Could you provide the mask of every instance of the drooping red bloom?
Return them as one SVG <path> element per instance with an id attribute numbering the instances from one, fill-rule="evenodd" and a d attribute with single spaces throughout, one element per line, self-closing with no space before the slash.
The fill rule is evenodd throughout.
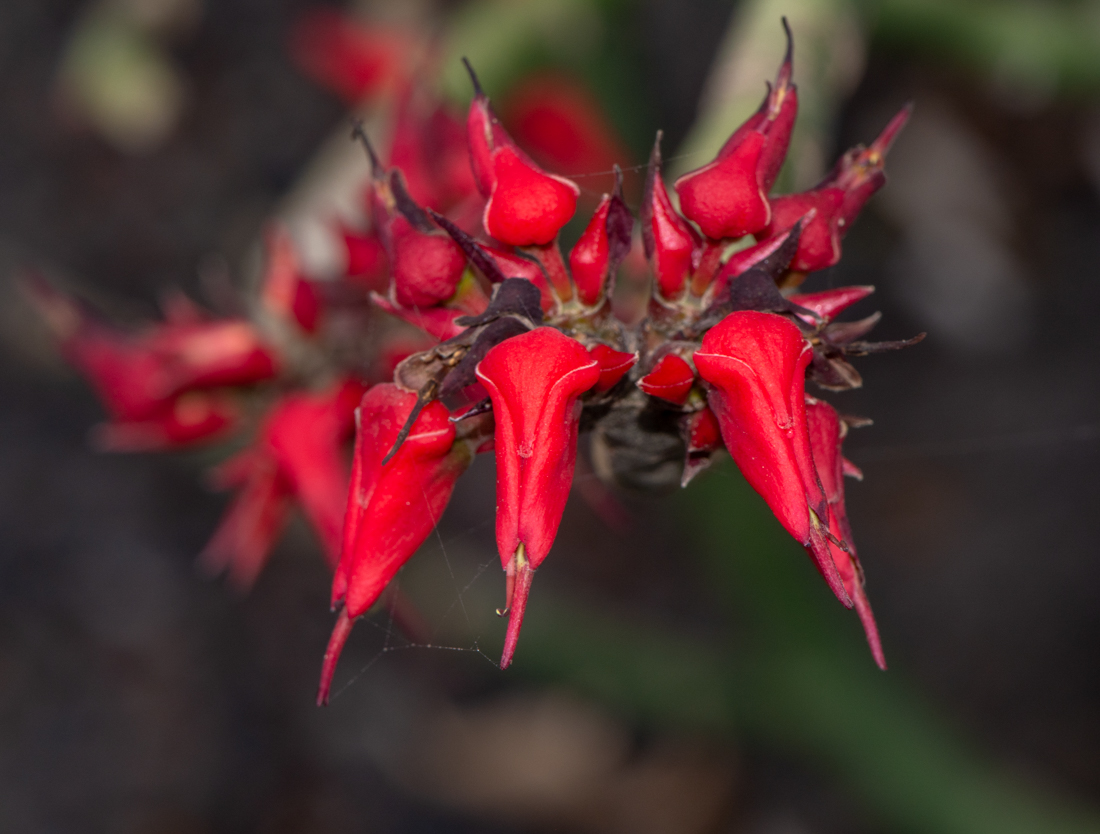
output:
<path id="1" fill-rule="evenodd" d="M 489 104 L 489 100 L 477 84 L 475 79 L 475 96 L 471 104 L 467 121 L 467 132 L 474 176 L 480 190 L 488 199 L 483 216 L 483 226 L 488 234 L 502 243 L 515 246 L 542 246 L 552 242 L 561 228 L 571 219 L 575 211 L 579 188 L 570 180 L 545 172 L 519 148 L 499 123 Z"/>
<path id="2" fill-rule="evenodd" d="M 810 443 L 814 461 L 828 504 L 828 526 L 830 533 L 827 544 L 830 554 L 863 625 L 872 654 L 878 666 L 885 670 L 886 663 L 877 627 L 865 589 L 863 569 L 859 562 L 846 512 L 843 481 L 844 469 L 841 447 L 845 433 L 845 428 L 835 409 L 827 403 L 807 396 L 806 413 Z"/>
<path id="3" fill-rule="evenodd" d="M 214 482 L 223 487 L 235 487 L 240 490 L 200 559 L 207 570 L 215 574 L 226 570 L 236 584 L 247 589 L 254 583 L 285 523 L 292 503 L 298 502 L 315 532 L 331 565 L 336 563 L 340 550 L 341 532 L 347 488 L 347 473 L 341 449 L 353 429 L 352 414 L 362 386 L 348 380 L 317 393 L 301 392 L 284 395 L 268 412 L 253 444 L 216 470 Z"/>
<path id="4" fill-rule="evenodd" d="M 342 536 L 343 546 L 332 589 L 332 606 L 344 603 L 324 658 L 318 703 L 326 703 L 335 666 L 354 620 L 370 609 L 397 572 L 431 533 L 449 500 L 456 480 L 473 457 L 466 444 L 455 442 L 456 432 L 447 409 L 439 402 L 430 403 L 420 412 L 403 442 L 391 459 L 383 463 L 417 403 L 416 395 L 400 390 L 395 384 L 381 384 L 367 391 L 360 404 L 350 489 Z"/>
<path id="5" fill-rule="evenodd" d="M 299 67 L 314 80 L 336 92 L 348 103 L 353 105 L 403 79 L 406 69 L 407 58 L 415 44 L 414 39 L 401 31 L 374 26 L 367 27 L 334 10 L 313 9 L 302 16 L 294 25 L 290 43 L 291 53 Z"/>
<path id="6" fill-rule="evenodd" d="M 780 315 L 750 311 L 731 312 L 704 336 L 701 347 L 693 357 L 700 376 L 712 386 L 707 398 L 720 424 L 723 442 L 748 482 L 762 497 L 787 531 L 810 551 L 816 565 L 837 597 L 849 608 L 853 604 L 829 553 L 826 534 L 827 502 L 812 459 L 805 413 L 805 370 L 812 357 L 811 347 L 796 326 Z"/>
<path id="7" fill-rule="evenodd" d="M 509 666 L 516 646 L 533 573 L 549 552 L 565 507 L 573 476 L 579 420 L 577 397 L 597 384 L 600 377 L 599 364 L 580 343 L 549 327 L 540 327 L 494 346 L 477 367 L 477 375 L 493 401 L 497 471 L 497 539 L 499 552 L 508 580 L 507 605 L 511 612 L 501 665 Z"/>
<path id="8" fill-rule="evenodd" d="M 793 41 L 784 19 L 788 40 L 787 53 L 780 68 L 774 89 L 771 85 L 759 110 L 736 130 L 723 146 L 714 161 L 682 176 L 675 183 L 684 216 L 697 223 L 707 237 L 714 239 L 735 239 L 764 229 L 772 217 L 767 195 L 775 181 L 786 154 L 797 111 L 797 90 L 791 81 Z"/>
<path id="9" fill-rule="evenodd" d="M 92 319 L 77 302 L 40 280 L 28 280 L 27 289 L 55 333 L 63 355 L 89 379 L 112 419 L 97 431 L 97 440 L 104 449 L 123 450 L 166 448 L 219 437 L 236 424 L 237 410 L 228 396 L 216 389 L 252 384 L 272 377 L 277 371 L 276 357 L 260 338 L 253 324 L 243 319 L 212 320 L 188 302 L 186 314 L 133 335 L 119 332 Z"/>
<path id="10" fill-rule="evenodd" d="M 908 119 L 912 108 L 908 104 L 890 122 L 869 148 L 858 146 L 848 151 L 839 161 L 831 174 L 815 188 L 805 192 L 773 198 L 771 223 L 761 236 L 770 237 L 791 229 L 800 219 L 807 218 L 802 230 L 798 251 L 789 268 L 798 272 L 811 272 L 835 265 L 841 257 L 841 241 L 869 197 L 885 184 L 884 166 L 887 152 Z"/>

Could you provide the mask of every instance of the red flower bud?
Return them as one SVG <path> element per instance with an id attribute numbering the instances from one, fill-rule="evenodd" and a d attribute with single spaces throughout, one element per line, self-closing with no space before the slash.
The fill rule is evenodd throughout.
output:
<path id="1" fill-rule="evenodd" d="M 453 297 L 466 265 L 465 255 L 449 236 L 441 232 L 423 232 L 412 226 L 404 217 L 398 216 L 392 222 L 389 232 L 389 251 L 395 300 L 404 307 L 432 307 Z"/>
<path id="2" fill-rule="evenodd" d="M 799 272 L 810 272 L 835 265 L 841 257 L 841 241 L 869 197 L 885 183 L 884 165 L 887 152 L 908 118 L 912 108 L 907 105 L 891 121 L 869 148 L 858 146 L 848 151 L 837 164 L 833 171 L 821 184 L 806 192 L 778 197 L 772 200 L 772 219 L 763 236 L 770 237 L 786 231 L 812 210 L 813 214 L 803 226 L 798 251 L 789 268 Z"/>
<path id="3" fill-rule="evenodd" d="M 845 508 L 843 476 L 845 472 L 841 449 L 845 428 L 834 408 L 825 402 L 807 397 L 806 412 L 812 455 L 828 503 L 829 551 L 862 623 L 873 656 L 878 666 L 885 670 L 886 664 L 875 620 L 865 591 L 863 571 L 857 556 Z"/>
<path id="4" fill-rule="evenodd" d="M 614 195 L 604 195 L 588 225 L 569 255 L 569 264 L 574 284 L 581 302 L 590 307 L 600 303 L 614 291 L 611 284 L 620 263 L 630 250 L 632 239 L 633 219 L 622 198 L 622 174 L 616 166 L 616 186 Z"/>
<path id="5" fill-rule="evenodd" d="M 701 253 L 701 242 L 696 232 L 673 208 L 661 176 L 660 133 L 659 131 L 650 159 L 641 211 L 641 228 L 646 257 L 650 260 L 660 296 L 667 300 L 675 300 L 683 293 L 686 279 L 697 264 Z"/>
<path id="6" fill-rule="evenodd" d="M 540 327 L 495 345 L 477 367 L 477 375 L 491 397 L 495 422 L 495 443 L 497 466 L 497 541 L 502 563 L 508 578 L 508 604 L 511 612 L 501 665 L 505 667 L 511 662 L 521 626 L 532 575 L 550 550 L 569 494 L 575 464 L 579 413 L 578 396 L 596 385 L 600 377 L 599 364 L 580 343 L 549 327 Z"/>
<path id="7" fill-rule="evenodd" d="M 516 246 L 544 245 L 550 243 L 575 212 L 579 188 L 570 180 L 547 173 L 518 148 L 499 123 L 471 70 L 476 92 L 467 120 L 467 132 L 474 177 L 482 194 L 489 198 L 484 210 L 483 225 L 488 234 L 503 243 Z"/>
<path id="8" fill-rule="evenodd" d="M 599 366 L 599 379 L 593 390 L 597 393 L 603 393 L 614 387 L 633 366 L 638 358 L 638 354 L 617 351 L 600 342 L 590 349 L 589 353 Z"/>
<path id="9" fill-rule="evenodd" d="M 683 214 L 698 225 L 710 239 L 735 239 L 764 229 L 772 217 L 767 197 L 785 157 L 797 111 L 797 91 L 791 80 L 793 43 L 784 19 L 788 39 L 788 49 L 774 88 L 770 88 L 760 109 L 727 140 L 714 161 L 679 178 L 675 184 Z"/>
<path id="10" fill-rule="evenodd" d="M 852 603 L 829 553 L 823 525 L 827 524 L 827 503 L 813 463 L 806 423 L 804 395 L 805 371 L 812 357 L 812 348 L 795 325 L 780 315 L 750 311 L 733 312 L 707 333 L 693 357 L 700 376 L 712 386 L 707 398 L 719 422 L 724 443 L 750 485 L 761 495 L 786 530 L 810 551 L 818 568 L 837 597 L 849 608 Z"/>
<path id="11" fill-rule="evenodd" d="M 661 358 L 651 372 L 640 379 L 637 384 L 646 394 L 663 399 L 678 405 L 684 405 L 695 379 L 695 372 L 689 363 L 675 353 L 669 353 Z"/>

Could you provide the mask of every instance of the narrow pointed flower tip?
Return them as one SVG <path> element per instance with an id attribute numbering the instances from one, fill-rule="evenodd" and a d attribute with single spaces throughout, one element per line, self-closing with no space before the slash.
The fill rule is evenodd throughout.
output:
<path id="1" fill-rule="evenodd" d="M 701 241 L 695 231 L 673 208 L 662 178 L 660 144 L 662 133 L 658 132 L 650 158 L 641 211 L 641 227 L 645 253 L 651 264 L 660 296 L 667 300 L 675 300 L 683 293 L 687 278 L 697 264 L 701 249 Z"/>
<path id="2" fill-rule="evenodd" d="M 718 420 L 724 444 L 750 485 L 760 494 L 785 529 L 799 542 L 810 549 L 815 563 L 831 589 L 846 607 L 853 605 L 828 551 L 824 526 L 827 522 L 827 502 L 813 462 L 805 414 L 805 371 L 812 358 L 812 349 L 796 325 L 778 314 L 739 310 L 727 316 L 707 333 L 693 358 L 700 377 L 711 385 L 707 399 Z"/>
<path id="3" fill-rule="evenodd" d="M 352 619 L 359 616 L 372 606 L 394 575 L 430 534 L 448 502 L 455 482 L 471 458 L 463 446 L 455 444 L 455 427 L 446 408 L 437 401 L 426 404 L 413 423 L 410 432 L 391 459 L 383 463 L 417 404 L 417 396 L 388 383 L 368 389 L 360 404 L 351 480 L 342 534 L 343 546 L 333 585 L 332 605 L 342 602 Z"/>
<path id="4" fill-rule="evenodd" d="M 785 159 L 797 111 L 797 90 L 791 82 L 793 43 L 785 18 L 783 22 L 788 39 L 787 52 L 778 72 L 775 87 L 771 86 L 759 110 L 726 141 L 714 161 L 679 178 L 675 184 L 683 214 L 698 225 L 710 239 L 734 239 L 761 231 L 770 222 L 771 210 L 767 196 Z"/>
<path id="5" fill-rule="evenodd" d="M 594 387 L 600 379 L 600 365 L 580 343 L 550 327 L 539 327 L 493 346 L 475 370 L 492 401 L 497 472 L 497 542 L 502 564 L 509 578 L 510 619 L 503 666 L 508 665 L 519 631 L 532 572 L 543 562 L 553 543 L 570 490 L 576 458 L 579 417 L 578 396 Z"/>
<path id="6" fill-rule="evenodd" d="M 789 299 L 792 303 L 810 310 L 818 315 L 826 323 L 832 321 L 839 313 L 873 293 L 875 288 L 869 285 L 857 285 L 837 288 L 816 293 L 790 295 Z M 798 316 L 808 323 L 815 324 L 811 317 L 804 315 Z"/>
<path id="7" fill-rule="evenodd" d="M 835 410 L 829 403 L 806 397 L 806 416 L 813 459 L 828 502 L 829 552 L 862 623 L 872 654 L 878 666 L 885 671 L 886 663 L 876 623 L 865 591 L 863 572 L 859 563 L 846 514 L 843 483 L 844 461 L 840 451 L 845 430 Z"/>
<path id="8" fill-rule="evenodd" d="M 363 26 L 345 15 L 329 9 L 314 9 L 303 14 L 293 25 L 290 42 L 291 56 L 300 69 L 313 80 L 338 94 L 349 104 L 355 104 L 380 93 L 405 75 L 407 56 L 416 45 L 412 37 L 398 30 Z"/>
<path id="9" fill-rule="evenodd" d="M 593 388 L 595 393 L 604 393 L 614 387 L 637 362 L 638 354 L 618 351 L 604 344 L 600 343 L 589 349 L 589 354 L 599 365 L 599 380 Z"/>
<path id="10" fill-rule="evenodd" d="M 647 394 L 667 401 L 677 405 L 683 405 L 686 401 L 695 379 L 695 371 L 688 362 L 675 353 L 669 353 L 660 359 L 654 368 L 637 382 L 638 387 Z"/>
<path id="11" fill-rule="evenodd" d="M 99 450 L 114 452 L 130 452 L 172 449 L 223 439 L 240 425 L 240 412 L 231 398 L 220 392 L 190 391 L 179 395 L 169 402 L 166 408 L 142 420 L 113 420 L 95 427 L 92 438 L 93 446 Z"/>
<path id="12" fill-rule="evenodd" d="M 912 103 L 908 103 L 896 114 L 868 148 L 857 147 L 850 150 L 842 157 L 833 174 L 835 185 L 844 191 L 844 198 L 837 222 L 841 237 L 845 234 L 868 199 L 885 184 L 886 179 L 884 170 L 887 153 L 912 113 Z"/>
<path id="13" fill-rule="evenodd" d="M 404 174 L 409 194 L 419 204 L 445 213 L 460 202 L 477 193 L 477 186 L 472 176 L 465 126 L 449 109 L 427 95 L 419 85 L 411 85 L 400 98 L 389 150 L 389 164 Z"/>

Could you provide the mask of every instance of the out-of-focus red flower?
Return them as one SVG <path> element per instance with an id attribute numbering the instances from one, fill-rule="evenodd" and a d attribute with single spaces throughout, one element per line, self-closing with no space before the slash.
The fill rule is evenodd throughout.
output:
<path id="1" fill-rule="evenodd" d="M 515 651 L 533 573 L 549 552 L 561 519 L 573 477 L 579 420 L 578 396 L 596 385 L 600 377 L 599 365 L 581 344 L 551 327 L 541 327 L 510 338 L 490 349 L 477 368 L 477 375 L 488 392 L 493 404 L 497 469 L 497 543 L 508 583 L 507 600 L 510 616 L 501 665 L 508 666 Z"/>
<path id="2" fill-rule="evenodd" d="M 778 73 L 775 86 L 770 88 L 759 110 L 734 132 L 720 150 L 714 161 L 679 178 L 675 184 L 684 216 L 697 223 L 707 237 L 714 239 L 734 239 L 763 230 L 772 218 L 767 196 L 778 174 L 786 154 L 797 111 L 797 89 L 791 82 L 793 41 L 784 18 L 788 41 L 787 53 Z"/>
<path id="3" fill-rule="evenodd" d="M 697 371 L 712 386 L 707 399 L 721 427 L 723 442 L 748 482 L 762 497 L 787 531 L 810 551 L 816 565 L 837 597 L 849 608 L 853 603 L 831 558 L 826 535 L 828 505 L 812 459 L 805 413 L 805 370 L 812 357 L 812 349 L 797 327 L 784 317 L 770 313 L 742 311 L 729 314 L 703 337 L 701 348 L 693 354 Z"/>
<path id="4" fill-rule="evenodd" d="M 318 8 L 307 11 L 293 25 L 290 42 L 291 55 L 303 72 L 318 83 L 334 91 L 348 103 L 354 105 L 364 99 L 377 95 L 395 84 L 405 80 L 410 54 L 417 46 L 417 39 L 400 30 L 373 25 L 365 26 L 334 10 Z"/>
<path id="5" fill-rule="evenodd" d="M 342 537 L 343 547 L 331 590 L 333 607 L 344 603 L 324 658 L 318 703 L 326 703 L 335 666 L 354 620 L 371 607 L 398 571 L 432 532 L 449 499 L 456 480 L 473 457 L 465 443 L 455 443 L 456 432 L 447 409 L 439 402 L 430 403 L 419 413 L 396 453 L 383 464 L 418 402 L 416 395 L 400 390 L 395 384 L 381 384 L 368 390 L 360 403 L 352 473 Z"/>
<path id="6" fill-rule="evenodd" d="M 261 301 L 267 311 L 281 320 L 295 322 L 306 334 L 315 334 L 320 325 L 322 310 L 318 293 L 312 282 L 302 274 L 296 249 L 288 232 L 280 226 L 271 226 L 265 237 L 266 259 L 265 270 L 261 286 Z"/>
<path id="7" fill-rule="evenodd" d="M 866 592 L 863 570 L 859 562 L 846 513 L 843 482 L 844 468 L 841 448 L 846 428 L 832 405 L 807 396 L 806 413 L 812 455 L 828 504 L 828 527 L 830 534 L 827 543 L 830 554 L 863 625 L 872 654 L 878 666 L 885 670 L 886 663 L 878 631 Z"/>
<path id="8" fill-rule="evenodd" d="M 773 198 L 771 223 L 760 237 L 770 237 L 789 230 L 802 218 L 807 218 L 802 230 L 798 251 L 790 267 L 793 271 L 805 273 L 834 266 L 840 260 L 842 239 L 870 196 L 885 184 L 884 166 L 887 152 L 908 119 L 912 108 L 908 104 L 890 122 L 869 148 L 858 146 L 848 151 L 825 180 L 809 191 Z"/>
<path id="9" fill-rule="evenodd" d="M 630 153 L 598 103 L 583 85 L 565 75 L 557 73 L 543 73 L 525 79 L 511 90 L 502 108 L 503 119 L 513 137 L 536 161 L 550 169 L 575 174 L 604 174 L 606 182 L 611 183 L 613 166 L 631 158 Z"/>
<path id="10" fill-rule="evenodd" d="M 243 319 L 208 320 L 191 304 L 188 313 L 134 335 L 122 333 L 96 322 L 73 300 L 41 280 L 28 281 L 27 289 L 56 335 L 63 355 L 89 379 L 112 419 L 97 431 L 97 441 L 104 449 L 129 450 L 172 447 L 219 437 L 236 423 L 237 411 L 226 394 L 214 395 L 211 390 L 251 384 L 271 378 L 277 371 L 276 360 L 251 323 Z"/>
<path id="11" fill-rule="evenodd" d="M 285 395 L 268 411 L 254 443 L 215 471 L 214 480 L 218 486 L 240 488 L 237 495 L 200 559 L 210 573 L 227 572 L 236 585 L 246 588 L 253 584 L 286 520 L 292 500 L 297 501 L 315 531 L 331 564 L 335 564 L 339 555 L 348 478 L 342 450 L 353 429 L 353 412 L 362 388 L 357 382 L 343 381 L 319 393 L 298 392 Z"/>
<path id="12" fill-rule="evenodd" d="M 516 246 L 543 246 L 552 242 L 561 228 L 572 218 L 580 190 L 574 183 L 562 177 L 546 173 L 518 147 L 499 122 L 475 77 L 475 97 L 471 103 L 467 123 L 467 133 L 474 176 L 479 189 L 488 199 L 483 216 L 483 225 L 486 232 L 501 243 Z"/>

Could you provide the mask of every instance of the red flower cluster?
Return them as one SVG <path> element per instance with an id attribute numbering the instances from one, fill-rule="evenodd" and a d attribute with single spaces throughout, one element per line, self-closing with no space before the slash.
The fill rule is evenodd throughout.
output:
<path id="1" fill-rule="evenodd" d="M 607 483 L 652 490 L 687 483 L 723 449 L 811 558 L 841 603 L 858 611 L 877 664 L 886 667 L 844 506 L 843 475 L 859 473 L 840 453 L 847 427 L 860 424 L 806 393 L 807 379 L 830 391 L 861 384 L 849 357 L 911 344 L 867 342 L 878 316 L 838 323 L 835 316 L 873 291 L 868 286 L 792 295 L 807 273 L 837 263 L 842 237 L 869 196 L 884 183 L 884 156 L 909 113 L 904 109 L 869 148 L 851 149 L 822 184 L 800 195 L 770 195 L 788 147 L 798 105 L 790 48 L 759 110 L 728 139 L 714 161 L 677 179 L 678 211 L 661 178 L 660 135 L 652 153 L 640 212 L 641 238 L 654 276 L 649 308 L 629 321 L 618 318 L 610 300 L 619 266 L 632 248 L 634 221 L 618 183 L 602 200 L 566 258 L 558 234 L 576 211 L 579 189 L 572 181 L 543 170 L 505 131 L 473 74 L 475 94 L 464 124 L 408 86 L 401 95 L 388 167 L 367 144 L 371 170 L 365 193 L 371 228 L 367 235 L 349 235 L 349 275 L 323 290 L 298 276 L 286 239 L 275 237 L 257 325 L 241 320 L 172 319 L 149 333 L 123 338 L 92 325 L 56 294 L 40 293 L 72 360 L 90 375 L 112 413 L 115 429 L 153 422 L 160 445 L 207 436 L 222 425 L 182 436 L 171 422 L 187 396 L 205 397 L 211 406 L 230 391 L 280 373 L 286 388 L 314 382 L 309 391 L 286 391 L 270 404 L 251 447 L 219 468 L 218 481 L 241 489 L 204 558 L 247 585 L 259 569 L 293 499 L 300 503 L 336 567 L 331 601 L 341 608 L 324 660 L 319 702 L 326 702 L 336 663 L 354 620 L 370 609 L 399 569 L 431 534 L 460 476 L 476 454 L 493 450 L 497 465 L 497 542 L 505 578 L 509 618 L 501 668 L 513 659 L 534 574 L 551 549 L 572 483 L 581 423 L 592 427 L 592 466 Z M 327 320 L 348 313 L 339 299 L 362 284 L 357 270 L 384 265 L 389 284 L 369 296 L 376 307 L 438 340 L 402 358 L 386 383 L 334 343 Z M 395 323 L 375 316 L 349 330 L 384 352 Z M 355 39 L 341 28 L 341 52 L 316 72 L 322 76 L 343 60 L 365 79 L 373 70 L 349 58 Z M 349 487 L 341 448 L 356 426 Z M 455 167 L 468 154 L 471 172 Z"/>

